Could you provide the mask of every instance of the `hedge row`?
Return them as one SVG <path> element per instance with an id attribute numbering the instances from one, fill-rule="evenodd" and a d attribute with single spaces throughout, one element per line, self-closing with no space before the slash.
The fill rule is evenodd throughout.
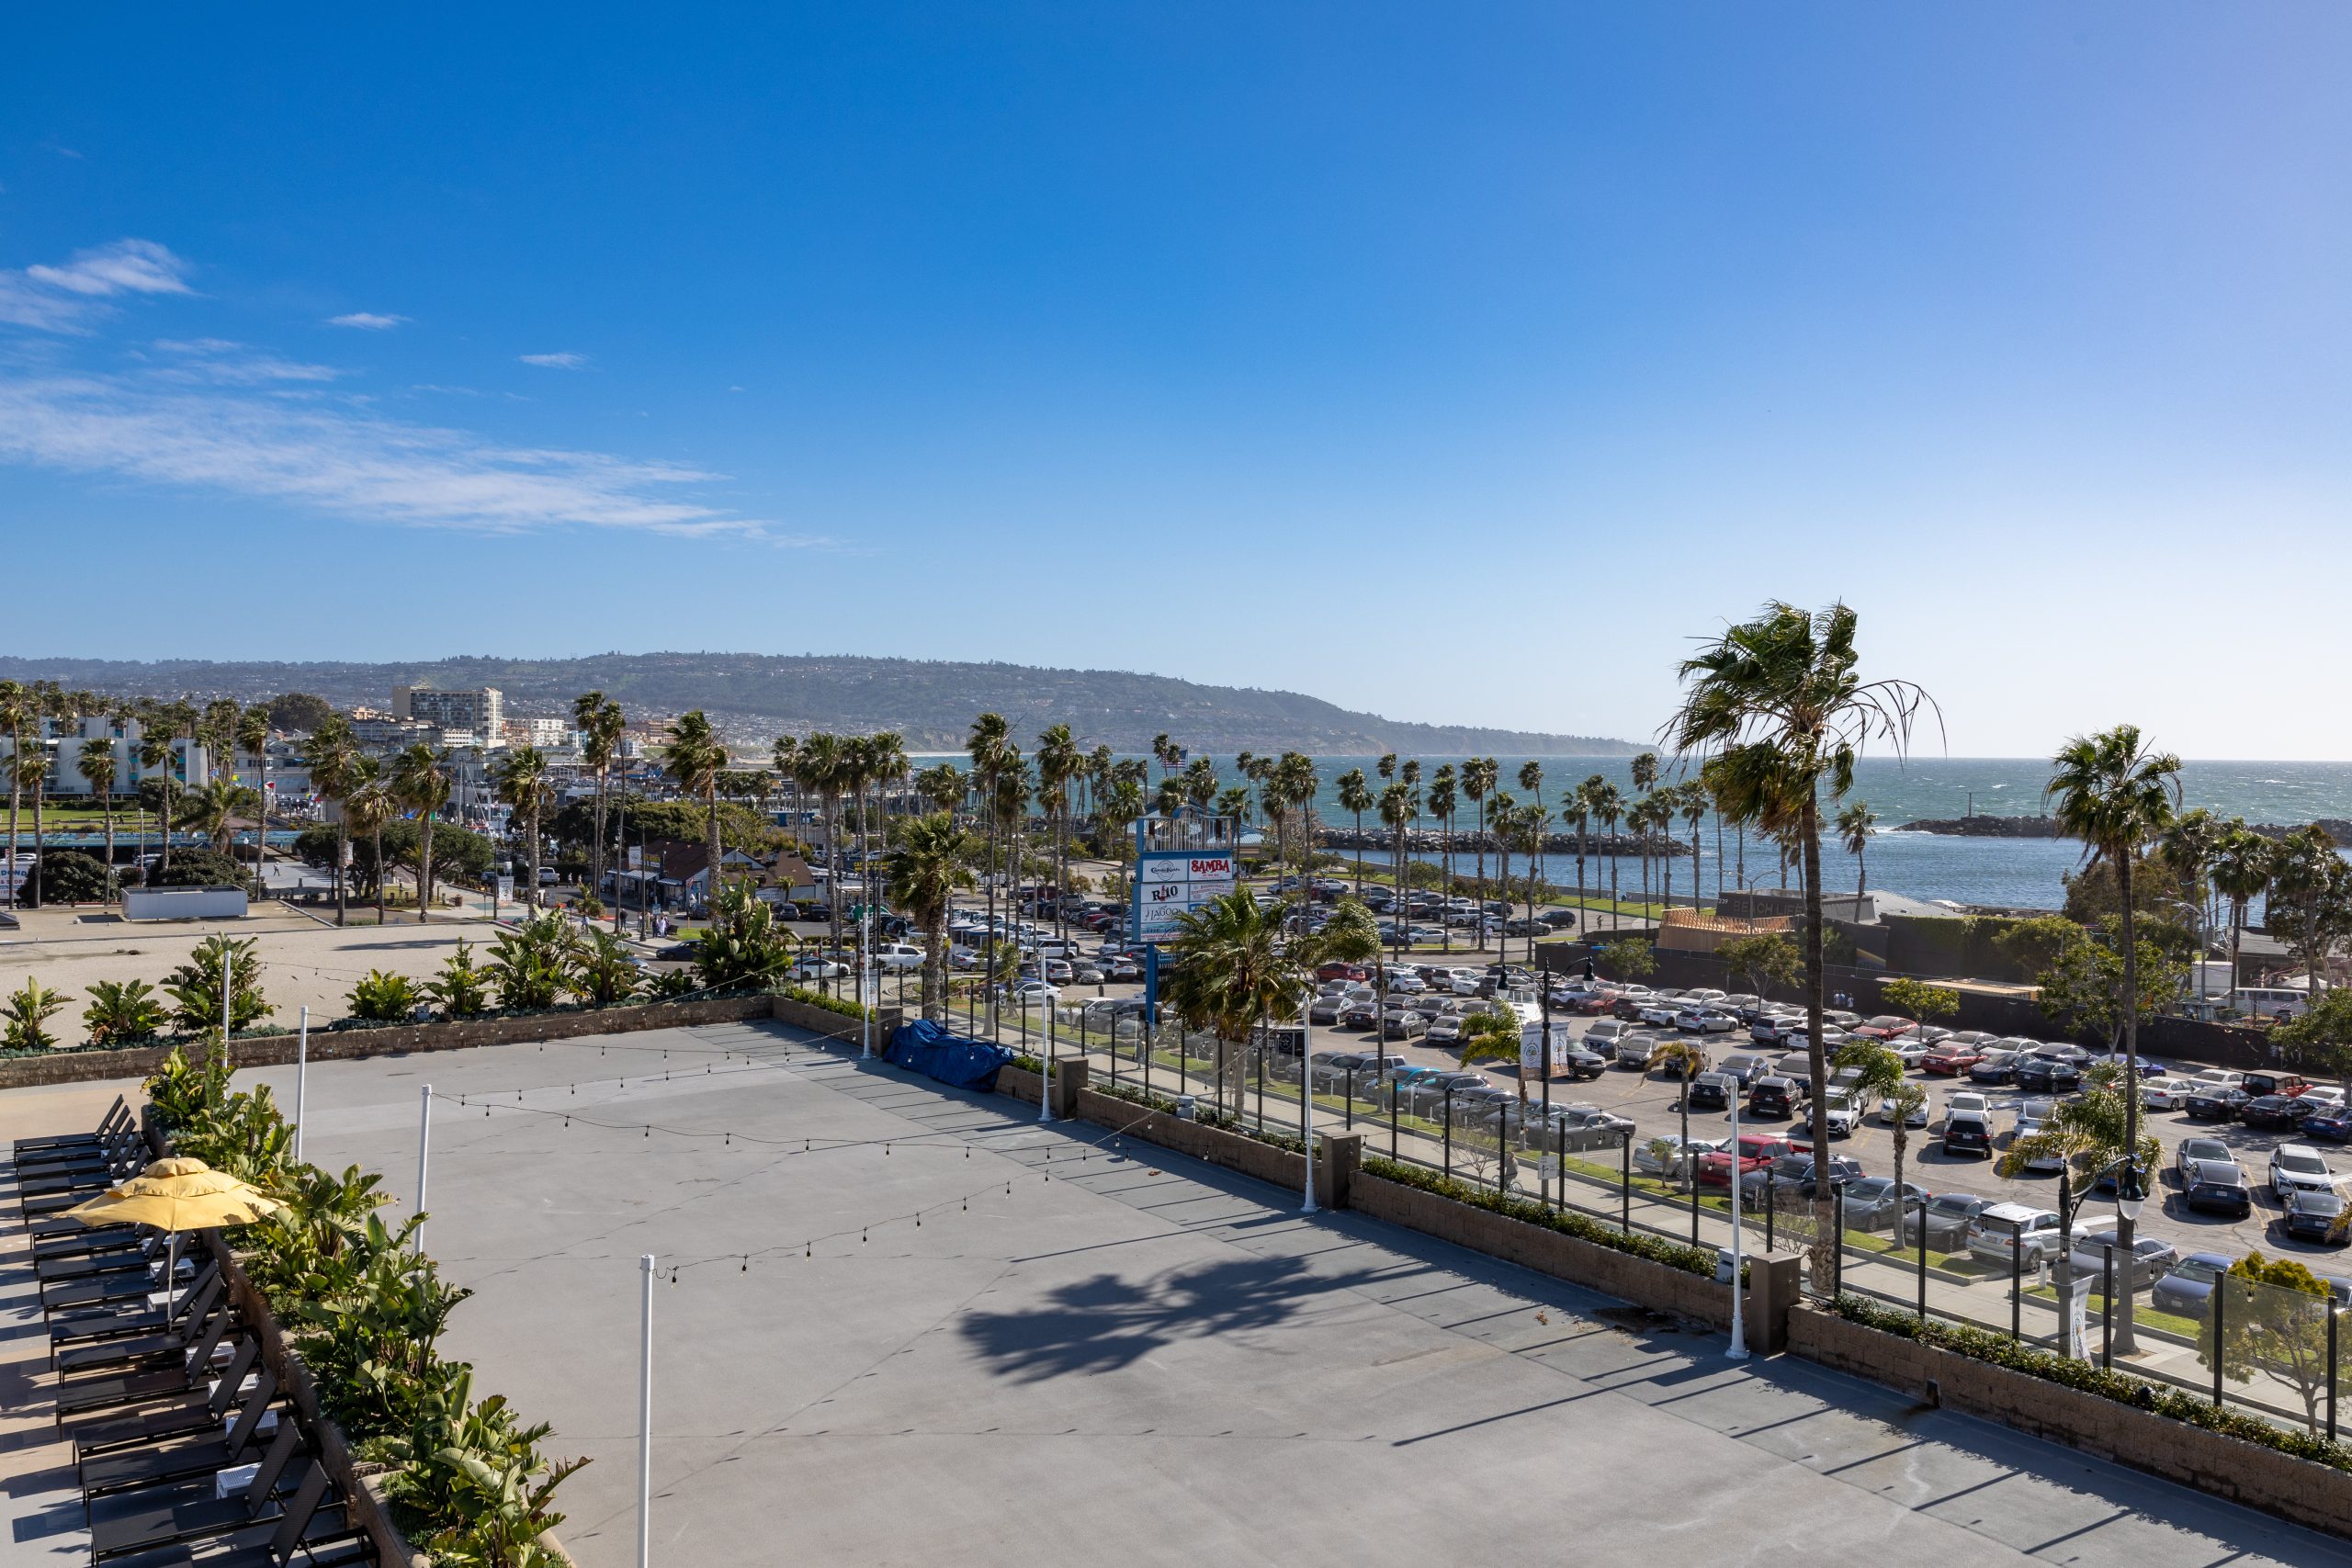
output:
<path id="1" fill-rule="evenodd" d="M 1978 1360 L 2342 1470 L 2352 1471 L 2352 1445 L 2330 1441 L 2312 1432 L 2284 1427 L 2256 1415 L 2230 1409 L 2187 1392 L 2018 1342 L 1999 1331 L 1942 1323 L 1844 1293 L 1833 1303 L 1838 1314 L 1858 1325 L 1926 1344 Z"/>

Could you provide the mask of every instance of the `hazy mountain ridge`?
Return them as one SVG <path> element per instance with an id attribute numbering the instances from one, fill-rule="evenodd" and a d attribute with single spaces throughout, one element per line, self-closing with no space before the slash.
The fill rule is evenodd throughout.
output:
<path id="1" fill-rule="evenodd" d="M 850 657 L 659 652 L 544 660 L 461 657 L 429 662 L 132 660 L 0 657 L 0 677 L 51 680 L 110 695 L 229 696 L 249 701 L 288 691 L 311 691 L 340 706 L 387 706 L 394 683 L 500 687 L 514 714 L 568 712 L 573 695 L 594 688 L 616 698 L 636 716 L 704 707 L 740 742 L 786 731 L 897 729 L 911 750 L 960 749 L 974 714 L 989 709 L 1003 714 L 1023 742 L 1051 723 L 1067 722 L 1084 743 L 1138 752 L 1163 732 L 1197 751 L 1297 749 L 1317 754 L 1374 753 L 1550 755 L 1627 755 L 1642 748 L 1608 739 L 1394 721 L 1295 693 L 1213 686 L 1157 675 L 979 663 Z"/>

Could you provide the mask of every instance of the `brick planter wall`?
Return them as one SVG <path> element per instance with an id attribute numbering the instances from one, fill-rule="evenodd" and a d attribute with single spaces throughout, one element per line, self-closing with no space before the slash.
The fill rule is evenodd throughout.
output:
<path id="1" fill-rule="evenodd" d="M 2352 1536 L 2352 1474 L 2237 1438 L 1855 1323 L 1826 1311 L 1801 1306 L 1789 1313 L 1789 1348 L 1811 1360 L 1925 1398 L 1934 1382 L 1941 1404 L 2338 1536 Z"/>
<path id="2" fill-rule="evenodd" d="M 1730 1296 L 1727 1288 L 1703 1277 L 1360 1171 L 1352 1181 L 1350 1205 L 1354 1211 L 1644 1306 L 1729 1331 Z"/>

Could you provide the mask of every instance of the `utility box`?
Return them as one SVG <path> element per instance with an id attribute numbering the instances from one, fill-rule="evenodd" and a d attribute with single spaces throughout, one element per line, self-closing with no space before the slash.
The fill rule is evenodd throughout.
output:
<path id="1" fill-rule="evenodd" d="M 220 919 L 243 919 L 248 914 L 248 897 L 243 889 L 232 886 L 207 886 L 199 887 L 123 888 L 121 897 L 124 919 L 130 920 Z"/>

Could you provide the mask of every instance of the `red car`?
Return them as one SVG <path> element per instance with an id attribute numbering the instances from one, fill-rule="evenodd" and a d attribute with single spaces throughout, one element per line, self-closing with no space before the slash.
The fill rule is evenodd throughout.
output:
<path id="1" fill-rule="evenodd" d="M 1314 972 L 1317 980 L 1363 980 L 1369 978 L 1370 971 L 1363 965 L 1341 962 L 1330 962 L 1321 965 Z"/>
<path id="2" fill-rule="evenodd" d="M 1768 1168 L 1773 1160 L 1790 1152 L 1791 1146 L 1787 1139 L 1773 1135 L 1743 1134 L 1739 1140 L 1740 1171 L 1743 1176 L 1748 1171 Z M 1698 1185 L 1728 1188 L 1731 1156 L 1727 1151 L 1712 1151 L 1701 1156 L 1697 1170 Z"/>
<path id="3" fill-rule="evenodd" d="M 1920 1065 L 1923 1071 L 1929 1074 L 1954 1075 L 1964 1073 L 1983 1059 L 1983 1051 L 1973 1046 L 1939 1048 L 1924 1057 Z"/>
<path id="4" fill-rule="evenodd" d="M 1894 1015 L 1880 1015 L 1853 1027 L 1849 1032 L 1858 1037 L 1881 1041 L 1892 1041 L 1910 1032 L 1918 1027 L 1917 1021 Z"/>

